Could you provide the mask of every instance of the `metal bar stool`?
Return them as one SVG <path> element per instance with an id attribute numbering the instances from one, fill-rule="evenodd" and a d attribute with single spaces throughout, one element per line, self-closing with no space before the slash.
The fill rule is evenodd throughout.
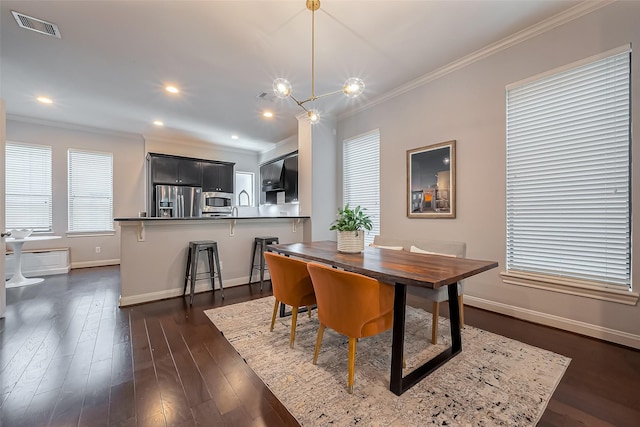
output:
<path id="1" fill-rule="evenodd" d="M 253 254 L 251 260 L 251 268 L 250 273 L 249 284 L 253 283 L 252 282 L 252 276 L 254 269 L 258 269 L 260 272 L 260 289 L 262 292 L 264 277 L 264 272 L 266 268 L 265 263 L 264 253 L 267 245 L 276 243 L 275 244 L 279 243 L 279 238 L 272 236 L 262 236 L 260 237 L 255 237 L 253 245 Z M 260 260 L 256 265 L 255 258 L 258 252 L 260 256 Z"/>
<path id="2" fill-rule="evenodd" d="M 209 267 L 209 276 L 212 288 L 215 292 L 215 276 L 218 276 L 222 299 L 224 299 L 224 291 L 221 276 L 221 272 L 217 245 L 217 241 L 206 240 L 204 241 L 193 241 L 189 242 L 188 255 L 187 259 L 183 295 L 186 295 L 187 286 L 190 281 L 190 304 L 192 304 L 195 290 L 195 284 L 197 280 L 197 270 L 199 253 L 203 251 L 207 251 Z M 215 269 L 214 266 L 214 258 L 215 260 Z"/>

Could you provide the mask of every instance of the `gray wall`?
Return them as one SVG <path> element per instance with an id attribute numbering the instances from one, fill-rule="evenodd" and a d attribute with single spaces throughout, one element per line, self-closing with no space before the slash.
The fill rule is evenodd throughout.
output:
<path id="1" fill-rule="evenodd" d="M 67 149 L 72 148 L 109 152 L 113 153 L 114 217 L 136 216 L 138 212 L 145 210 L 144 187 L 144 144 L 141 136 L 73 128 L 67 128 L 18 120 L 7 119 L 7 141 L 48 145 L 52 146 L 53 234 L 63 236 L 60 240 L 32 243 L 24 249 L 69 247 L 72 267 L 83 267 L 119 263 L 120 249 L 119 226 L 114 223 L 114 235 L 91 235 L 67 237 L 68 216 L 67 211 L 68 196 L 67 189 Z M 95 246 L 101 246 L 100 254 L 95 253 Z"/>
<path id="2" fill-rule="evenodd" d="M 0 158 L 0 189 L 4 189 L 0 193 L 0 215 L 0 231 L 5 232 L 5 217 L 4 213 L 5 209 L 5 199 L 4 195 L 5 179 L 5 157 L 3 154 Z M 0 98 L 0 152 L 4 153 L 5 149 L 6 123 L 6 116 L 4 99 Z M 0 286 L 0 318 L 5 317 L 6 307 L 6 298 L 5 283 L 3 282 Z M 5 258 L 0 256 L 0 277 L 5 278 Z M 0 239 L 0 249 L 4 254 L 6 251 L 6 244 L 4 239 Z"/>
<path id="3" fill-rule="evenodd" d="M 357 114 L 340 120 L 338 127 L 338 141 L 377 128 L 381 131 L 381 234 L 402 238 L 459 240 L 467 242 L 467 257 L 498 260 L 501 267 L 467 280 L 466 303 L 485 306 L 520 317 L 532 319 L 636 346 L 640 345 L 640 307 L 625 305 L 548 291 L 503 284 L 499 274 L 505 267 L 505 85 L 629 43 L 640 47 L 640 2 L 615 2 L 610 5 L 494 54 Z M 455 139 L 457 142 L 457 219 L 410 219 L 406 217 L 406 150 Z M 636 52 L 632 56 L 632 105 L 640 106 L 640 56 Z M 633 174 L 640 177 L 640 152 L 637 141 L 633 143 Z M 640 109 L 633 109 L 633 135 L 640 135 Z M 633 256 L 633 277 L 638 277 L 640 256 L 636 250 Z M 640 188 L 634 185 L 632 197 L 636 205 L 640 199 Z M 631 236 L 635 247 L 640 245 L 638 226 Z M 633 221 L 638 224 L 640 209 L 633 212 Z M 636 280 L 634 291 L 640 290 Z"/>
<path id="4" fill-rule="evenodd" d="M 21 118 L 7 119 L 7 141 L 52 145 L 53 217 L 53 234 L 63 236 L 60 240 L 32 243 L 24 249 L 70 247 L 71 268 L 116 264 L 120 262 L 120 227 L 116 222 L 113 235 L 91 235 L 67 237 L 67 148 L 79 148 L 89 150 L 112 152 L 114 164 L 114 217 L 137 217 L 138 211 L 146 211 L 146 152 L 155 152 L 232 162 L 236 163 L 236 169 L 257 173 L 258 154 L 254 152 L 224 148 L 200 141 L 181 141 L 146 138 L 140 135 L 127 134 L 53 123 L 38 123 Z M 95 253 L 95 246 L 100 246 L 101 250 L 99 254 Z"/>
<path id="5" fill-rule="evenodd" d="M 271 149 L 266 151 L 259 154 L 259 158 L 258 163 L 261 164 L 273 159 L 286 155 L 298 150 L 298 135 L 293 135 L 279 142 Z"/>
<path id="6" fill-rule="evenodd" d="M 337 201 L 335 196 L 338 189 L 337 172 L 337 161 L 336 118 L 325 114 L 319 124 L 311 125 L 305 113 L 298 116 L 299 173 L 298 178 L 299 189 L 300 215 L 310 216 L 312 220 L 304 222 L 305 232 L 305 238 L 312 240 L 336 240 L 336 232 L 329 230 L 330 225 L 335 219 L 337 208 Z"/>

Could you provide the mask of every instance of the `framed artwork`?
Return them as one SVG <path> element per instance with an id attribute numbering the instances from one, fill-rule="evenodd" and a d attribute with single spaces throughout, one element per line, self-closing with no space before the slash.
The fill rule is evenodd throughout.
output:
<path id="1" fill-rule="evenodd" d="M 411 218 L 455 218 L 456 214 L 455 189 L 455 140 L 452 140 L 407 151 L 407 216 Z"/>

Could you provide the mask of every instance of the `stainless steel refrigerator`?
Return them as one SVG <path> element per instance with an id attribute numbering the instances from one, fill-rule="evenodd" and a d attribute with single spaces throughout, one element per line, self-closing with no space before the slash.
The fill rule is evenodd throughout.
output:
<path id="1" fill-rule="evenodd" d="M 173 217 L 177 218 L 190 217 L 202 217 L 202 188 L 200 187 L 165 185 L 155 185 L 156 216 L 161 217 Z"/>

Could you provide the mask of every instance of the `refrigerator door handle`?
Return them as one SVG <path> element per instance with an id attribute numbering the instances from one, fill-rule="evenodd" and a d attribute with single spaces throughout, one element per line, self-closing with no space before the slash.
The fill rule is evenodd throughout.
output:
<path id="1" fill-rule="evenodd" d="M 185 213 L 184 208 L 184 195 L 181 194 L 179 197 L 180 199 L 179 204 L 180 202 L 180 206 L 179 213 L 178 217 L 184 217 Z"/>

